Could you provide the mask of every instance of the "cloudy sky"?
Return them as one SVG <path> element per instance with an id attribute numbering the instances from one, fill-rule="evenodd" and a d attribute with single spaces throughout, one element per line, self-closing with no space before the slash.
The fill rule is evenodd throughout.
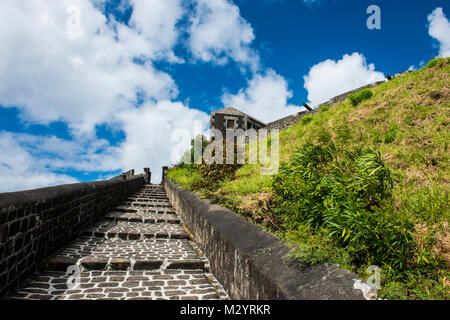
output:
<path id="1" fill-rule="evenodd" d="M 0 192 L 4 192 L 77 182 L 109 178 L 131 168 L 141 172 L 143 167 L 151 167 L 155 182 L 159 182 L 161 166 L 171 164 L 175 146 L 186 142 L 173 132 L 193 132 L 194 123 L 203 123 L 202 131 L 208 129 L 210 112 L 224 107 L 233 106 L 265 122 L 269 122 L 301 110 L 302 102 L 308 102 L 315 106 L 342 92 L 382 79 L 388 74 L 419 68 L 434 56 L 450 56 L 449 1 L 376 0 L 381 12 L 381 29 L 368 30 L 366 22 L 370 15 L 366 11 L 373 1 L 357 0 L 44 0 L 1 0 L 0 5 Z"/>

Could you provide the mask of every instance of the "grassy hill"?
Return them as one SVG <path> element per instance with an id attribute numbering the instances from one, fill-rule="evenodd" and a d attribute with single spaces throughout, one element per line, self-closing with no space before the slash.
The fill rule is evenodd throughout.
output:
<path id="1" fill-rule="evenodd" d="M 450 125 L 450 58 L 432 60 L 423 69 L 409 73 L 349 98 L 345 102 L 323 107 L 314 115 L 303 117 L 298 124 L 280 132 L 280 173 L 275 176 L 260 175 L 260 165 L 233 166 L 226 169 L 217 166 L 176 164 L 169 172 L 169 177 L 176 183 L 233 210 L 269 230 L 295 248 L 292 258 L 307 264 L 332 262 L 358 273 L 361 278 L 368 278 L 367 267 L 374 264 L 381 267 L 381 297 L 391 299 L 450 299 L 450 215 L 449 200 L 450 164 L 449 157 Z"/>

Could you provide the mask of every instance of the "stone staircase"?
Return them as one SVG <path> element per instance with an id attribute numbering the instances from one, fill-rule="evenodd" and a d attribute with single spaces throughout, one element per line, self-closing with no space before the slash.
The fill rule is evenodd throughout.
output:
<path id="1" fill-rule="evenodd" d="M 44 268 L 26 281 L 23 286 L 7 296 L 8 299 L 55 300 L 101 299 L 142 300 L 187 300 L 228 299 L 227 294 L 209 271 L 208 262 L 196 245 L 191 240 L 183 225 L 181 218 L 175 213 L 161 185 L 147 185 L 113 210 L 105 215 L 103 219 L 82 232 L 79 238 L 60 250 L 57 254 L 49 258 Z"/>

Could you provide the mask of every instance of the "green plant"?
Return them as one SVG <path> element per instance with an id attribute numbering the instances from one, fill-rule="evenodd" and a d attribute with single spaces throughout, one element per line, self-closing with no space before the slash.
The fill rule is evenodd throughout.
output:
<path id="1" fill-rule="evenodd" d="M 327 130 L 321 130 L 318 134 L 318 141 L 323 144 L 326 144 L 330 142 L 332 137 L 331 133 Z"/>
<path id="2" fill-rule="evenodd" d="M 397 125 L 393 124 L 395 125 L 391 125 L 391 126 L 387 132 L 385 133 L 384 138 L 384 142 L 388 144 L 389 144 L 395 141 L 397 134 L 399 130 Z"/>
<path id="3" fill-rule="evenodd" d="M 373 139 L 373 143 L 378 144 L 382 142 L 383 140 L 380 132 L 379 131 L 375 131 L 374 134 Z"/>
<path id="4" fill-rule="evenodd" d="M 300 225 L 296 230 L 289 230 L 283 235 L 283 239 L 287 241 L 294 250 L 290 253 L 289 257 L 302 262 L 303 263 L 311 265 L 323 263 L 337 263 L 342 266 L 344 265 L 348 265 L 349 259 L 349 254 L 345 248 L 337 248 L 334 240 L 326 235 L 330 232 L 324 228 L 320 228 L 315 231 L 310 225 Z"/>
<path id="5" fill-rule="evenodd" d="M 437 58 L 432 60 L 431 60 L 427 63 L 426 68 L 433 68 L 435 66 L 440 64 L 442 59 L 443 58 Z"/>
<path id="6" fill-rule="evenodd" d="M 239 169 L 242 165 L 237 163 L 237 151 L 238 147 L 236 143 L 234 144 L 233 163 L 227 165 L 226 144 L 226 140 L 223 143 L 223 153 L 222 164 L 218 163 L 207 164 L 203 161 L 200 165 L 196 165 L 196 170 L 199 175 L 202 179 L 194 182 L 193 185 L 194 190 L 198 190 L 202 189 L 211 190 L 215 188 L 219 184 L 223 181 L 227 179 L 231 179 L 234 175 L 237 169 Z"/>
<path id="7" fill-rule="evenodd" d="M 182 157 L 178 163 L 174 166 L 179 167 L 188 166 L 194 164 L 200 164 L 202 161 L 202 157 L 205 149 L 208 145 L 209 143 L 206 137 L 202 135 L 199 135 L 195 137 L 195 138 L 191 140 L 191 147 L 187 150 L 184 153 Z M 198 148 L 198 150 L 194 149 Z"/>
<path id="8" fill-rule="evenodd" d="M 360 91 L 353 94 L 350 94 L 349 97 L 348 97 L 354 107 L 358 105 L 362 102 L 371 98 L 373 95 L 372 91 L 369 89 L 364 89 Z"/>
<path id="9" fill-rule="evenodd" d="M 278 208 L 277 212 L 282 216 L 288 230 L 296 229 L 306 224 L 316 229 L 325 228 L 328 232 L 327 237 L 334 239 L 339 246 L 352 248 L 352 259 L 357 264 L 388 262 L 398 268 L 403 268 L 413 252 L 414 240 L 412 235 L 413 225 L 409 220 L 393 211 L 391 198 L 393 185 L 390 170 L 382 159 L 380 153 L 369 148 L 348 150 L 336 147 L 333 143 L 323 146 L 309 142 L 295 152 L 289 163 L 282 164 L 278 175 L 274 177 L 273 188 L 277 196 Z"/>
<path id="10" fill-rule="evenodd" d="M 308 124 L 309 123 L 313 120 L 313 115 L 305 115 L 307 116 L 303 116 L 300 121 L 301 124 L 304 125 Z"/>
<path id="11" fill-rule="evenodd" d="M 450 223 L 450 206 L 449 191 L 444 188 L 420 188 L 422 189 L 415 190 L 410 194 L 408 196 L 404 204 L 403 210 L 414 216 L 421 222 L 426 223 L 429 225 L 434 225 L 443 222 Z"/>
<path id="12" fill-rule="evenodd" d="M 325 112 L 329 110 L 330 108 L 330 106 L 325 105 L 321 107 L 319 111 L 320 112 Z"/>
<path id="13" fill-rule="evenodd" d="M 445 99 L 450 75 L 450 58 L 437 60 L 426 67 L 372 88 L 373 97 L 355 109 L 350 100 L 332 105 L 326 112 L 320 112 L 285 130 L 280 131 L 280 160 L 287 169 L 291 169 L 294 154 L 310 140 L 332 155 L 329 159 L 319 155 L 322 150 L 315 147 L 309 151 L 310 157 L 318 160 L 304 170 L 299 166 L 305 177 L 299 177 L 295 169 L 289 176 L 283 175 L 274 179 L 260 175 L 260 165 L 245 165 L 227 178 L 208 189 L 193 189 L 193 181 L 202 180 L 195 167 L 186 170 L 170 169 L 169 176 L 184 186 L 227 207 L 289 242 L 294 247 L 292 257 L 305 263 L 334 262 L 364 278 L 367 265 L 378 264 L 382 271 L 380 297 L 390 299 L 439 299 L 450 300 L 448 252 L 448 230 L 450 215 L 448 193 L 450 124 L 449 109 Z M 361 147 L 370 147 L 375 151 L 380 151 L 395 183 L 382 200 L 379 193 L 368 198 L 368 191 L 357 192 L 356 178 L 356 163 L 346 152 L 359 159 Z M 331 141 L 326 142 L 328 134 L 321 135 L 321 131 L 329 131 L 335 144 L 335 151 L 329 148 Z M 263 214 L 282 228 L 271 227 L 268 221 L 260 219 Z M 348 240 L 357 234 L 362 229 L 364 234 L 352 243 Z M 337 225 L 335 234 L 328 236 L 333 231 L 326 218 Z M 262 193 L 270 206 L 257 202 Z M 389 124 L 398 125 L 384 141 L 385 134 L 395 127 Z M 308 214 L 308 209 L 317 210 L 318 214 Z M 363 202 L 373 203 L 367 208 Z M 383 184 L 390 185 L 385 178 Z M 372 182 L 369 187 L 378 186 Z"/>

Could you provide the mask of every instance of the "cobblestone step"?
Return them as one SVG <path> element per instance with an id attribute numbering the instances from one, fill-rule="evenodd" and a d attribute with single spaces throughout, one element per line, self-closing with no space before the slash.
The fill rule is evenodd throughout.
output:
<path id="1" fill-rule="evenodd" d="M 223 293 L 218 284 L 214 285 L 205 273 L 201 270 L 168 270 L 166 271 L 95 271 L 81 272 L 78 286 L 73 287 L 67 284 L 70 276 L 64 272 L 50 271 L 44 272 L 27 281 L 22 289 L 16 291 L 7 298 L 11 299 L 44 300 L 95 300 L 99 299 L 106 300 L 110 299 L 119 300 L 218 300 Z"/>
<path id="2" fill-rule="evenodd" d="M 137 212 L 112 212 L 105 215 L 105 218 L 110 220 L 119 221 L 137 222 L 144 223 L 159 223 L 180 224 L 181 221 L 178 216 L 174 214 L 159 213 Z"/>
<path id="3" fill-rule="evenodd" d="M 123 213 L 127 213 L 148 214 L 176 214 L 175 211 L 174 212 L 172 208 L 162 208 L 152 207 L 148 208 L 138 207 L 129 207 L 125 208 L 120 208 L 118 211 L 116 207 L 112 212 Z"/>
<path id="4" fill-rule="evenodd" d="M 169 211 L 173 210 L 170 204 L 153 204 L 153 203 L 146 205 L 144 204 L 140 205 L 133 205 L 130 203 L 126 202 L 119 206 L 115 208 L 114 207 L 114 211 L 123 212 L 136 212 L 141 209 L 151 209 L 155 210 L 160 209 L 168 211 Z"/>
<path id="5" fill-rule="evenodd" d="M 181 268 L 194 269 L 192 268 L 205 269 L 206 260 L 198 255 L 197 251 L 193 247 L 188 240 L 178 239 L 129 240 L 113 239 L 108 239 L 97 237 L 81 237 L 64 248 L 56 255 L 48 261 L 48 266 L 49 270 L 60 271 L 64 271 L 71 265 L 78 265 L 82 266 L 86 269 L 104 269 L 131 270 L 135 269 L 140 270 L 147 268 L 152 269 L 172 269 Z"/>
<path id="6" fill-rule="evenodd" d="M 168 202 L 170 203 L 168 198 L 158 197 L 130 197 L 126 199 L 128 200 L 127 201 L 133 202 L 138 201 L 144 201 L 161 202 Z"/>
<path id="7" fill-rule="evenodd" d="M 168 202 L 149 202 L 151 201 L 145 202 L 128 202 L 128 201 L 123 203 L 123 207 L 127 207 L 132 209 L 141 208 L 172 208 L 171 204 Z"/>
<path id="8" fill-rule="evenodd" d="M 164 194 L 158 194 L 144 193 L 140 193 L 142 194 L 137 194 L 132 197 L 143 198 L 149 199 L 147 198 L 154 199 L 160 199 L 158 198 L 164 199 L 168 199 L 166 195 Z"/>
<path id="9" fill-rule="evenodd" d="M 83 235 L 110 238 L 119 238 L 125 240 L 134 240 L 158 238 L 188 239 L 188 235 L 181 225 L 175 224 L 146 224 L 133 222 L 113 221 L 104 220 L 89 228 L 83 231 Z"/>
<path id="10" fill-rule="evenodd" d="M 174 211 L 161 186 L 150 185 L 145 187 L 139 192 L 130 197 L 119 206 L 105 215 L 103 219 L 83 231 L 80 237 L 63 248 L 46 262 L 45 271 L 38 272 L 20 289 L 10 294 L 8 299 L 47 300 L 106 299 L 135 299 L 139 300 L 150 299 L 220 299 L 228 298 L 222 287 L 209 272 L 208 260 L 203 256 L 194 243 L 190 241 L 188 233 L 184 230 L 181 219 Z M 73 268 L 79 271 L 78 276 L 67 271 Z M 72 279 L 78 279 L 78 285 L 74 288 Z"/>

